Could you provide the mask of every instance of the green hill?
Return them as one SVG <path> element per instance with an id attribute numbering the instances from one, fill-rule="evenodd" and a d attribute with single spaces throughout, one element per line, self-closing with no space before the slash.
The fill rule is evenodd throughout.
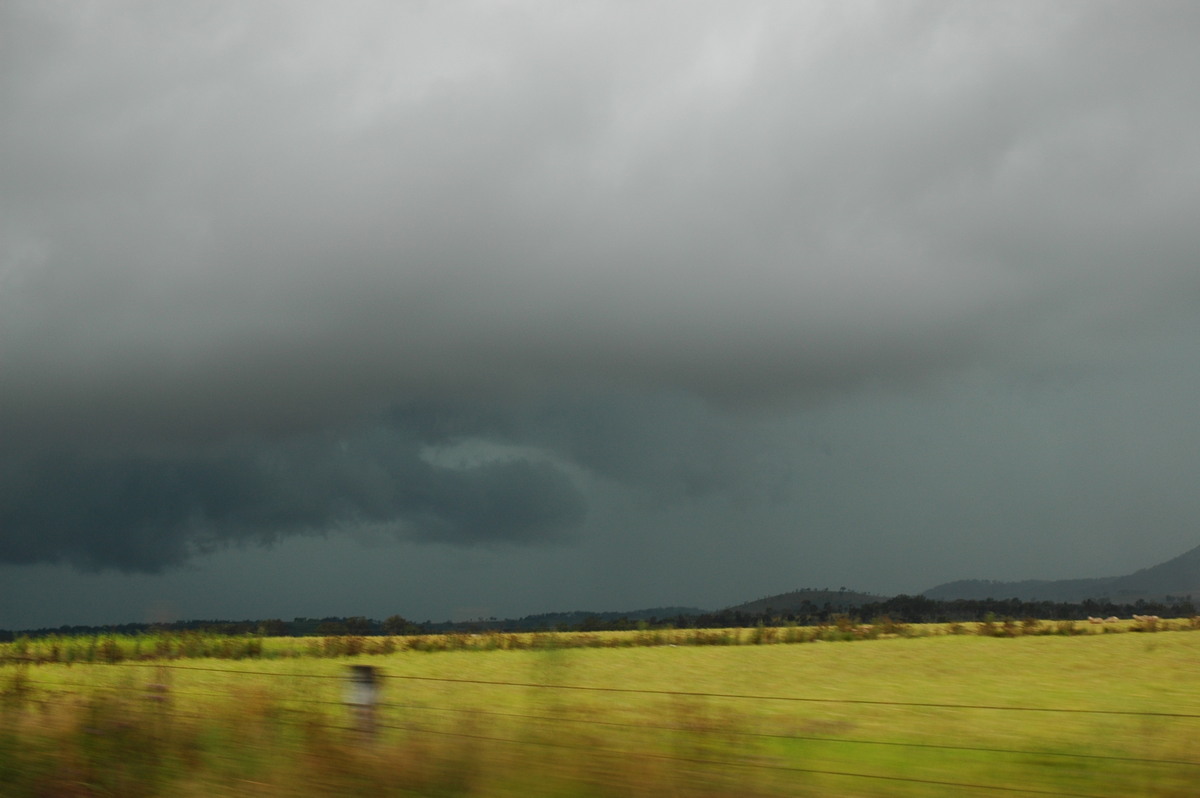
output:
<path id="1" fill-rule="evenodd" d="M 849 591 L 844 588 L 836 591 L 825 589 L 802 589 L 755 600 L 727 608 L 727 612 L 738 612 L 750 614 L 773 613 L 785 614 L 817 611 L 827 609 L 834 611 L 848 611 L 863 605 L 884 600 L 884 596 Z"/>

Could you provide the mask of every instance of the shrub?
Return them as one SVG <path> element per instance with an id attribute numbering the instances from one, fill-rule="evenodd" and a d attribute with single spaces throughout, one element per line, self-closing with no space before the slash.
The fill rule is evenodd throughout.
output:
<path id="1" fill-rule="evenodd" d="M 907 624 L 896 622 L 888 615 L 883 615 L 872 620 L 872 627 L 878 630 L 878 634 L 895 635 L 906 637 L 911 636 L 913 632 L 911 627 Z"/>
<path id="2" fill-rule="evenodd" d="M 385 655 L 393 653 L 397 650 L 397 643 L 395 637 L 391 636 L 387 636 L 370 640 L 367 645 L 366 653 L 373 655 Z"/>
<path id="3" fill-rule="evenodd" d="M 0 700 L 6 706 L 10 708 L 22 706 L 32 692 L 27 667 L 23 666 L 17 668 L 8 679 L 8 683 L 0 691 Z"/>
<path id="4" fill-rule="evenodd" d="M 102 661 L 111 664 L 123 661 L 125 657 L 118 642 L 113 637 L 106 637 L 100 644 L 98 648 L 98 655 Z"/>
<path id="5" fill-rule="evenodd" d="M 778 630 L 774 627 L 766 627 L 761 621 L 754 627 L 750 641 L 754 645 L 772 644 L 777 642 Z"/>

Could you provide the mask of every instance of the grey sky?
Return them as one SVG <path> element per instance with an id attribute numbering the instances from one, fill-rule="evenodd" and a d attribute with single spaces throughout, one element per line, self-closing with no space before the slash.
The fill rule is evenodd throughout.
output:
<path id="1" fill-rule="evenodd" d="M 496 614 L 685 603 L 716 606 L 806 585 L 915 592 L 949 579 L 1107 575 L 1149 565 L 1196 545 L 1200 284 L 1195 214 L 1200 186 L 1198 11 L 1189 3 L 419 4 L 9 2 L 0 11 L 0 627 L 134 619 L 157 601 L 184 615 L 392 614 L 439 618 L 474 606 Z"/>

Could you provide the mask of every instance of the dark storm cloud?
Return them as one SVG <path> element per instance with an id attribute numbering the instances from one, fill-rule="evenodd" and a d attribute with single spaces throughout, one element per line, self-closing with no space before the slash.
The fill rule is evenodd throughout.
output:
<path id="1" fill-rule="evenodd" d="M 775 490 L 788 458 L 751 410 L 787 414 L 859 390 L 920 386 L 971 368 L 1034 376 L 1108 367 L 1196 308 L 1200 293 L 1193 214 L 1200 198 L 1195 9 L 1186 5 L 885 3 L 652 5 L 633 12 L 603 4 L 287 6 L 208 3 L 66 5 L 14 1 L 0 8 L 0 508 L 1 559 L 151 569 L 209 545 L 362 525 L 388 527 L 416 540 L 540 541 L 574 525 L 583 514 L 583 481 L 596 476 L 664 498 Z M 436 452 L 452 447 L 493 453 L 465 468 L 439 465 Z M 522 450 L 496 459 L 492 446 Z"/>
<path id="2" fill-rule="evenodd" d="M 226 454 L 165 457 L 122 457 L 54 456 L 31 461 L 0 462 L 6 469 L 0 485 L 0 561 L 18 563 L 67 561 L 82 567 L 148 571 L 179 564 L 196 552 L 231 542 L 271 542 L 282 535 L 326 532 L 363 526 L 383 529 L 405 538 L 463 545 L 544 543 L 556 540 L 583 519 L 582 498 L 565 474 L 548 463 L 517 459 L 497 460 L 464 468 L 441 467 L 422 458 L 419 446 L 397 430 L 378 429 L 347 438 L 313 437 L 280 445 L 241 447 Z"/>

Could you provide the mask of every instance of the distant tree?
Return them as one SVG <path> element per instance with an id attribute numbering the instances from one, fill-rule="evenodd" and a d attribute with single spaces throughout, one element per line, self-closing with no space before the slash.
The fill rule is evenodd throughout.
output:
<path id="1" fill-rule="evenodd" d="M 258 633 L 265 636 L 284 636 L 288 634 L 289 630 L 288 624 L 280 619 L 269 619 L 260 622 L 258 629 Z"/>
<path id="2" fill-rule="evenodd" d="M 355 635 L 364 635 L 369 634 L 372 630 L 372 624 L 368 619 L 362 616 L 354 616 L 345 619 L 345 625 L 349 633 Z"/>
<path id="3" fill-rule="evenodd" d="M 320 636 L 346 636 L 349 632 L 346 624 L 340 621 L 331 621 L 327 620 L 322 622 L 315 628 L 315 633 Z"/>
<path id="4" fill-rule="evenodd" d="M 593 615 L 583 616 L 581 621 L 575 625 L 575 629 L 579 631 L 602 631 L 611 629 L 611 621 L 603 616 Z"/>
<path id="5" fill-rule="evenodd" d="M 383 621 L 382 626 L 383 631 L 389 635 L 400 635 L 409 634 L 416 630 L 417 626 L 399 615 L 392 615 Z"/>

